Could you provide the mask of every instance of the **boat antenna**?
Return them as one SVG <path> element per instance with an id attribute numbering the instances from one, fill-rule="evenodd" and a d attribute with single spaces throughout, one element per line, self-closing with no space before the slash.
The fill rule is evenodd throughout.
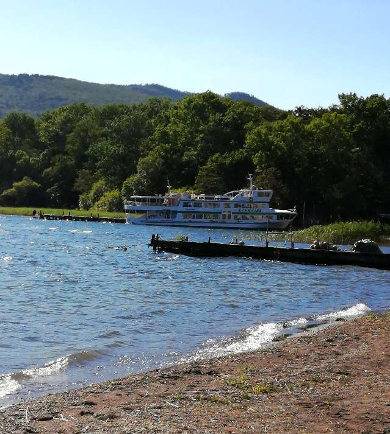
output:
<path id="1" fill-rule="evenodd" d="M 255 188 L 254 184 L 253 183 L 253 174 L 249 174 L 247 179 L 249 182 L 249 188 L 250 190 L 254 190 Z"/>
<path id="2" fill-rule="evenodd" d="M 170 184 L 169 179 L 168 177 L 167 182 L 168 194 L 172 194 L 171 193 L 172 186 Z"/>

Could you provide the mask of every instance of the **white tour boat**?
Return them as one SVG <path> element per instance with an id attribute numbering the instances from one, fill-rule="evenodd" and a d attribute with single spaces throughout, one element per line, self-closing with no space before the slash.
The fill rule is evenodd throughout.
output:
<path id="1" fill-rule="evenodd" d="M 169 191 L 167 195 L 141 196 L 132 196 L 129 202 L 125 202 L 126 223 L 143 225 L 185 226 L 196 227 L 273 230 L 287 228 L 297 215 L 296 209 L 282 210 L 270 208 L 269 204 L 273 194 L 273 190 L 258 190 L 253 184 L 253 177 L 249 175 L 249 188 L 229 192 L 223 195 L 213 195 L 181 193 L 172 193 L 168 185 Z"/>

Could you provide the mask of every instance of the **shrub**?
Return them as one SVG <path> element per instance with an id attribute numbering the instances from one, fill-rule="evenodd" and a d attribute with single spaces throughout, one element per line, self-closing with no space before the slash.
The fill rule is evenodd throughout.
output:
<path id="1" fill-rule="evenodd" d="M 28 177 L 24 177 L 21 181 L 13 183 L 13 188 L 3 191 L 0 197 L 0 205 L 5 206 L 39 206 L 44 205 L 44 194 L 41 185 L 37 183 Z"/>
<path id="2" fill-rule="evenodd" d="M 110 212 L 119 211 L 123 210 L 123 201 L 119 190 L 113 190 L 108 192 L 107 192 L 100 198 L 98 202 L 95 203 L 93 207 L 98 210 L 106 211 Z"/>
<path id="3" fill-rule="evenodd" d="M 93 184 L 89 194 L 92 205 L 96 204 L 103 196 L 105 193 L 109 191 L 109 190 L 105 183 L 103 179 L 101 179 Z"/>
<path id="4" fill-rule="evenodd" d="M 92 206 L 91 198 L 89 193 L 85 193 L 79 196 L 79 209 L 82 210 L 89 210 Z"/>

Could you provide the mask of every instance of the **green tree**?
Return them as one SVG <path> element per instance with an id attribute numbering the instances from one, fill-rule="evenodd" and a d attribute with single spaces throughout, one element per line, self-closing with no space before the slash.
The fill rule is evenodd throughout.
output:
<path id="1" fill-rule="evenodd" d="M 121 194 L 118 190 L 111 190 L 111 191 L 104 193 L 102 197 L 94 204 L 94 208 L 98 210 L 106 211 L 110 212 L 123 211 L 124 206 L 123 201 Z"/>
<path id="2" fill-rule="evenodd" d="M 43 114 L 38 122 L 38 131 L 40 140 L 51 156 L 64 152 L 68 135 L 72 133 L 76 125 L 86 116 L 91 112 L 93 108 L 83 103 L 61 107 Z"/>
<path id="3" fill-rule="evenodd" d="M 77 206 L 78 202 L 78 196 L 73 188 L 76 175 L 76 169 L 74 165 L 74 161 L 68 156 L 59 154 L 53 158 L 53 164 L 44 171 L 42 176 L 48 199 L 50 206 L 59 207 L 69 207 L 71 208 Z"/>
<path id="4" fill-rule="evenodd" d="M 2 193 L 0 196 L 0 204 L 3 206 L 41 206 L 45 204 L 45 199 L 42 187 L 31 179 L 25 176 L 21 181 L 14 182 L 12 188 L 4 191 Z"/>
<path id="5" fill-rule="evenodd" d="M 196 178 L 196 181 L 194 187 L 196 193 L 213 194 L 222 194 L 226 192 L 226 187 L 223 180 L 223 177 L 217 173 L 211 165 L 207 165 L 200 168 L 199 172 Z"/>
<path id="6" fill-rule="evenodd" d="M 18 113 L 14 112 L 7 115 L 2 121 L 7 129 L 8 127 L 10 145 L 14 152 L 21 150 L 25 152 L 29 155 L 36 155 L 41 148 L 41 144 L 39 141 L 36 125 L 36 121 L 30 116 L 24 113 Z"/>

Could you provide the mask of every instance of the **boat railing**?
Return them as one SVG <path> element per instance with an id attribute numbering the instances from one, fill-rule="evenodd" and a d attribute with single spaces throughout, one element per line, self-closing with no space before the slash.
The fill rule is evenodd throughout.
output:
<path id="1" fill-rule="evenodd" d="M 148 201 L 150 200 L 144 201 L 127 201 L 126 200 L 125 205 L 129 206 L 142 207 L 153 207 L 157 206 L 162 207 L 160 206 L 166 207 L 171 206 L 175 206 L 175 204 L 173 200 L 172 201 L 168 199 L 169 200 L 159 201 Z"/>
<path id="2" fill-rule="evenodd" d="M 208 200 L 223 201 L 230 200 L 230 197 L 228 197 L 225 195 L 210 195 L 200 194 L 198 195 L 192 195 L 191 198 L 193 200 Z"/>

